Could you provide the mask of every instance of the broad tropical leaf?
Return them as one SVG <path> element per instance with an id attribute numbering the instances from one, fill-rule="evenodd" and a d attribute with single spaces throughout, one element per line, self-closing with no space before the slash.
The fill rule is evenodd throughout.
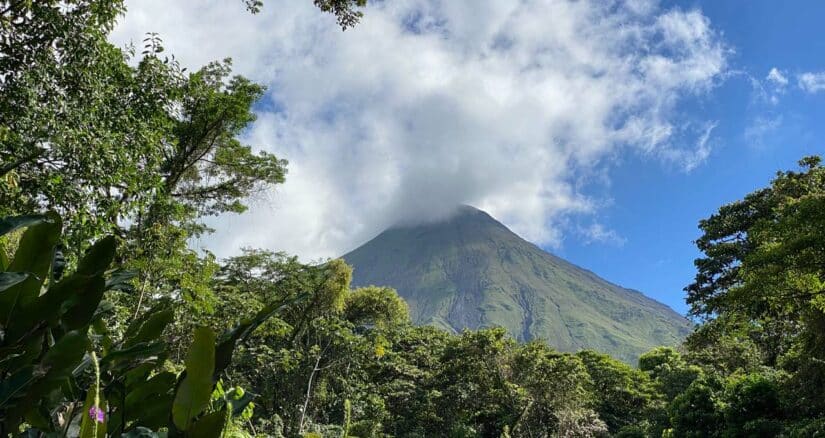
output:
<path id="1" fill-rule="evenodd" d="M 0 272 L 0 292 L 4 291 L 9 288 L 18 284 L 26 279 L 30 275 L 26 273 L 14 272 Z"/>
<path id="2" fill-rule="evenodd" d="M 2 236 L 20 228 L 30 227 L 47 221 L 49 218 L 44 215 L 26 215 L 22 216 L 19 216 L 0 218 L 0 236 Z"/>
<path id="3" fill-rule="evenodd" d="M 207 327 L 200 327 L 195 330 L 193 342 L 189 350 L 186 362 L 186 369 L 184 377 L 177 391 L 173 406 L 172 413 L 174 425 L 179 429 L 185 431 L 191 427 L 193 421 L 203 410 L 207 405 L 211 396 L 213 384 L 212 378 L 215 367 L 215 333 Z"/>
<path id="4" fill-rule="evenodd" d="M 191 436 L 201 438 L 221 438 L 228 414 L 225 408 L 223 410 L 217 411 L 204 416 L 194 423 L 191 430 Z"/>

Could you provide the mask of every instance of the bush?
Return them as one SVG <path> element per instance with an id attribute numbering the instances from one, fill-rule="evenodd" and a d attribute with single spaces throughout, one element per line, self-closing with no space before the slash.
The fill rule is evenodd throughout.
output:
<path id="1" fill-rule="evenodd" d="M 820 418 L 818 419 L 806 420 L 787 426 L 785 430 L 780 436 L 784 438 L 814 438 L 825 437 L 825 418 Z"/>
<path id="2" fill-rule="evenodd" d="M 637 426 L 625 426 L 614 435 L 615 438 L 646 438 L 647 436 L 643 427 Z"/>

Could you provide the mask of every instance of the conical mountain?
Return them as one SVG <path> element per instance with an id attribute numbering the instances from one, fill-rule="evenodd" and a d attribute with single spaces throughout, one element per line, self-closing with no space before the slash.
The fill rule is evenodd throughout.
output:
<path id="1" fill-rule="evenodd" d="M 353 281 L 354 286 L 379 285 L 394 287 L 408 303 L 413 321 L 418 324 L 430 324 L 454 331 L 502 325 L 519 340 L 543 339 L 558 350 L 596 349 L 633 364 L 641 354 L 654 346 L 678 344 L 690 330 L 690 322 L 666 306 L 636 291 L 620 287 L 545 251 L 518 236 L 486 213 L 464 205 L 454 216 L 441 222 L 422 225 L 393 227 L 343 257 L 354 268 Z"/>

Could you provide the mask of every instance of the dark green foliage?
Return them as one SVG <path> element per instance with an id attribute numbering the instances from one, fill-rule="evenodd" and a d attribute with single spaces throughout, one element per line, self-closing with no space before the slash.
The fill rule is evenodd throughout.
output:
<path id="1" fill-rule="evenodd" d="M 775 436 L 782 429 L 780 419 L 784 417 L 780 403 L 779 387 L 780 383 L 774 376 L 755 373 L 731 378 L 725 389 L 725 396 L 726 406 L 724 411 L 729 436 Z"/>
<path id="2" fill-rule="evenodd" d="M 689 357 L 709 372 L 726 376 L 728 380 L 723 399 L 729 436 L 773 436 L 783 427 L 781 423 L 822 416 L 825 412 L 825 398 L 821 390 L 825 380 L 825 369 L 822 365 L 825 354 L 825 308 L 823 304 L 825 273 L 825 171 L 818 156 L 800 160 L 801 171 L 780 172 L 768 187 L 750 194 L 740 201 L 724 206 L 714 215 L 699 223 L 704 235 L 696 243 L 705 256 L 696 261 L 698 272 L 696 280 L 687 290 L 692 313 L 707 319 L 688 340 Z"/>
<path id="3" fill-rule="evenodd" d="M 621 429 L 614 436 L 617 438 L 647 438 L 648 435 L 645 432 L 644 428 L 637 426 L 626 426 Z"/>
<path id="4" fill-rule="evenodd" d="M 366 6 L 368 0 L 314 0 L 315 5 L 325 12 L 331 13 L 335 15 L 340 26 L 344 29 L 354 26 L 360 19 L 362 15 L 358 8 Z"/>
<path id="5" fill-rule="evenodd" d="M 168 426 L 170 435 L 218 436 L 229 416 L 225 408 L 209 411 L 208 405 L 222 369 L 216 369 L 215 361 L 216 349 L 229 356 L 237 343 L 281 308 L 265 308 L 256 318 L 242 323 L 217 343 L 213 332 L 206 327 L 196 330 L 184 372 L 179 376 L 162 369 L 167 354 L 163 339 L 164 328 L 172 321 L 170 310 L 160 306 L 132 323 L 118 342 L 109 337 L 102 317 L 112 305 L 102 300 L 105 289 L 117 282 L 107 282 L 105 278 L 115 257 L 115 238 L 105 238 L 92 245 L 77 265 L 76 271 L 57 280 L 49 273 L 62 226 L 58 216 L 51 214 L 37 221 L 28 221 L 21 218 L 8 218 L 3 222 L 30 225 L 20 239 L 15 253 L 7 268 L 26 274 L 23 281 L 8 285 L 0 294 L 0 313 L 3 317 L 0 327 L 0 350 L 3 354 L 0 366 L 0 434 L 5 435 L 23 424 L 32 431 L 55 432 L 67 429 L 80 422 L 80 437 L 104 436 L 128 432 L 136 436 L 139 427 L 149 430 Z M 54 409 L 65 409 L 67 417 L 50 418 Z"/>
<path id="6" fill-rule="evenodd" d="M 683 393 L 678 395 L 670 404 L 669 409 L 670 421 L 674 437 L 714 437 L 719 436 L 724 428 L 721 407 L 717 401 L 717 390 L 713 389 L 714 384 L 704 381 L 695 381 Z"/>
<path id="7" fill-rule="evenodd" d="M 781 436 L 789 438 L 808 438 L 825 436 L 825 418 L 818 419 L 814 419 L 804 420 L 793 424 L 787 427 L 787 428 Z"/>

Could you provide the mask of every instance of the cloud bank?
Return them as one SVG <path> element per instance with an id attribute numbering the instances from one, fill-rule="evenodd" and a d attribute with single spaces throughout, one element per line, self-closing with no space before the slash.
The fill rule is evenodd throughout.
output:
<path id="1" fill-rule="evenodd" d="M 587 182 L 605 171 L 623 153 L 641 154 L 687 172 L 708 158 L 715 121 L 686 121 L 679 110 L 681 102 L 708 93 L 725 75 L 729 51 L 706 17 L 699 10 L 663 9 L 656 1 L 550 0 L 398 0 L 371 3 L 360 25 L 341 34 L 331 18 L 315 10 L 310 1 L 267 1 L 262 15 L 248 16 L 239 2 L 222 1 L 134 0 L 112 39 L 117 43 L 140 42 L 145 31 L 160 32 L 168 50 L 191 68 L 231 55 L 235 61 L 236 71 L 270 87 L 245 141 L 290 160 L 287 183 L 253 201 L 253 208 L 246 215 L 218 217 L 220 231 L 203 243 L 225 257 L 243 246 L 267 247 L 313 258 L 341 255 L 394 223 L 430 220 L 448 215 L 454 206 L 467 203 L 486 210 L 525 237 L 540 244 L 559 244 L 570 217 L 597 213 L 600 202 L 585 195 Z M 598 224 L 588 226 L 595 240 L 623 241 L 621 237 Z"/>

